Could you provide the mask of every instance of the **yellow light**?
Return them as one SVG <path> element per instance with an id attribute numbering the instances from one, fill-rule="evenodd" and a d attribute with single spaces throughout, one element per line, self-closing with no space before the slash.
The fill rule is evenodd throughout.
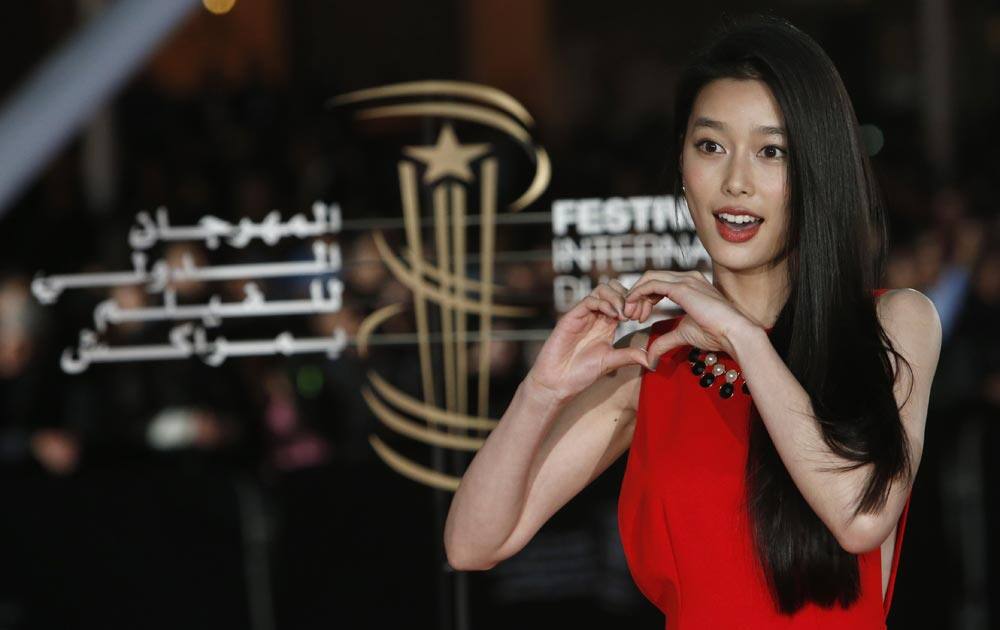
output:
<path id="1" fill-rule="evenodd" d="M 237 0 L 202 0 L 203 6 L 209 11 L 214 14 L 221 15 L 229 12 L 234 6 Z"/>

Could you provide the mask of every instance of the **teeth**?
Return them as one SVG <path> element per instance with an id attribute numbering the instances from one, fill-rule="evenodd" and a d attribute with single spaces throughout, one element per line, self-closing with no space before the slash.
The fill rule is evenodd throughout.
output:
<path id="1" fill-rule="evenodd" d="M 739 224 L 747 223 L 759 221 L 760 220 L 749 215 L 734 215 L 726 213 L 720 213 L 719 216 L 723 219 L 730 223 Z"/>

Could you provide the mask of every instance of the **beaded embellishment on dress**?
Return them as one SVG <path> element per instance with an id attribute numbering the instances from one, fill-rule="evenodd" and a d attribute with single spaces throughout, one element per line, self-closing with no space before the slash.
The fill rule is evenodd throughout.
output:
<path id="1" fill-rule="evenodd" d="M 695 376 L 700 376 L 699 383 L 702 387 L 710 388 L 719 377 L 723 377 L 723 383 L 718 390 L 721 398 L 726 399 L 731 398 L 735 391 L 737 381 L 741 381 L 741 388 L 744 394 L 750 396 L 750 391 L 740 372 L 733 368 L 727 368 L 719 359 L 715 353 L 706 352 L 702 359 L 702 350 L 693 346 L 687 356 L 692 372 Z"/>

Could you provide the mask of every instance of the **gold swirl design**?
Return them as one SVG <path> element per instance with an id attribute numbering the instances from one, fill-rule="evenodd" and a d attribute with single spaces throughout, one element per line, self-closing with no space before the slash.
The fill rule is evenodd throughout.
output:
<path id="1" fill-rule="evenodd" d="M 499 165 L 489 143 L 460 143 L 451 122 L 441 127 L 436 144 L 403 147 L 398 169 L 406 242 L 397 252 L 390 248 L 381 230 L 371 232 L 379 257 L 395 278 L 412 292 L 421 378 L 422 400 L 405 393 L 371 370 L 361 394 L 372 413 L 389 431 L 433 447 L 476 452 L 499 422 L 489 418 L 490 362 L 493 317 L 525 317 L 534 313 L 534 308 L 495 303 L 505 288 L 494 284 Z M 498 89 L 455 81 L 417 81 L 354 91 L 331 99 L 331 106 L 360 105 L 354 116 L 359 120 L 435 117 L 463 121 L 498 131 L 518 144 L 531 158 L 535 170 L 525 190 L 507 207 L 516 213 L 541 197 L 552 176 L 548 153 L 533 142 L 529 129 L 535 122 L 522 104 Z M 461 480 L 441 469 L 442 459 L 431 469 L 404 456 L 373 434 L 368 439 L 379 457 L 394 471 L 419 483 L 443 490 L 455 491 Z M 467 198 L 476 187 L 476 163 L 479 171 L 478 190 L 474 197 L 479 207 L 479 277 L 468 278 L 466 243 L 467 233 Z M 367 358 L 375 331 L 383 322 L 405 311 L 401 303 L 380 307 L 363 321 L 355 337 L 359 355 Z M 425 233 L 421 199 L 428 199 L 432 230 Z M 476 371 L 476 391 L 470 392 L 471 369 Z M 470 360 L 470 346 L 478 349 L 477 360 Z M 425 245 L 430 246 L 435 258 L 425 257 Z M 479 323 L 476 329 L 467 328 L 471 317 Z"/>
<path id="2" fill-rule="evenodd" d="M 356 345 L 359 357 L 363 359 L 368 357 L 368 341 L 374 330 L 382 323 L 386 320 L 400 313 L 404 310 L 404 305 L 396 303 L 388 305 L 377 310 L 364 319 L 359 327 L 355 337 Z"/>
<path id="3" fill-rule="evenodd" d="M 416 417 L 422 418 L 426 421 L 459 428 L 484 430 L 489 431 L 497 426 L 498 421 L 490 419 L 469 416 L 459 413 L 449 412 L 416 400 L 392 385 L 374 371 L 369 371 L 369 379 L 374 389 L 384 398 L 396 407 Z"/>
<path id="4" fill-rule="evenodd" d="M 362 391 L 362 395 L 375 415 L 385 424 L 396 432 L 422 442 L 437 446 L 469 451 L 478 450 L 484 443 L 483 439 L 445 433 L 434 429 L 423 427 L 399 415 L 379 400 L 366 386 Z"/>
<path id="5" fill-rule="evenodd" d="M 533 313 L 534 309 L 527 307 L 520 307 L 494 304 L 491 308 L 486 308 L 479 302 L 447 294 L 437 288 L 420 282 L 418 274 L 407 270 L 404 264 L 392 252 L 380 230 L 375 230 L 372 235 L 381 258 L 396 278 L 412 290 L 432 298 L 440 304 L 444 304 L 452 308 L 460 308 L 466 312 L 470 312 L 485 315 L 513 317 L 527 317 Z"/>
<path id="6" fill-rule="evenodd" d="M 509 95 L 495 88 L 476 84 L 454 81 L 431 80 L 401 83 L 359 90 L 334 97 L 327 104 L 337 106 L 384 98 L 441 95 L 462 97 L 484 101 L 510 114 L 526 126 L 532 126 L 534 122 L 532 116 L 522 104 Z"/>

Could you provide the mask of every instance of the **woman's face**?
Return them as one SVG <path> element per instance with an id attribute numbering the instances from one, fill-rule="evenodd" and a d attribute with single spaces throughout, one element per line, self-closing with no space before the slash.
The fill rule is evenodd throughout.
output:
<path id="1" fill-rule="evenodd" d="M 682 180 L 686 188 L 685 195 L 699 238 L 716 264 L 735 272 L 757 270 L 775 260 L 784 245 L 788 217 L 786 187 L 787 163 L 787 138 L 784 131 L 784 119 L 767 84 L 757 80 L 718 79 L 706 84 L 696 97 L 687 125 L 681 159 Z"/>

